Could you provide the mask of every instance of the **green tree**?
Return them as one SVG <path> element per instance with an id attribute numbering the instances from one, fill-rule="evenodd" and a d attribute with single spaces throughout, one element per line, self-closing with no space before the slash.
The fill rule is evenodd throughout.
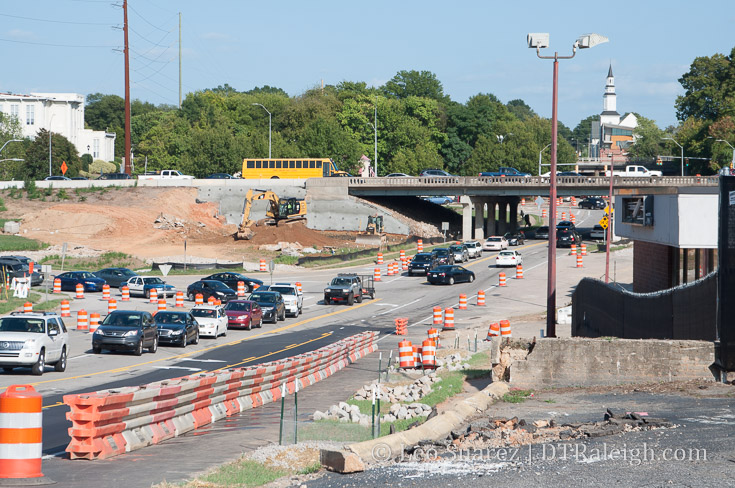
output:
<path id="1" fill-rule="evenodd" d="M 49 176 L 49 132 L 42 128 L 26 150 L 24 164 L 18 168 L 15 178 L 24 180 L 29 179 L 39 180 Z M 61 175 L 61 165 L 64 161 L 68 168 L 66 176 L 77 176 L 81 168 L 81 160 L 75 147 L 70 141 L 60 134 L 53 132 L 51 141 L 52 149 L 52 175 Z"/>
<path id="2" fill-rule="evenodd" d="M 386 95 L 400 99 L 404 99 L 410 97 L 423 97 L 438 100 L 444 99 L 443 88 L 441 82 L 437 79 L 435 74 L 429 71 L 401 70 L 381 88 Z"/>
<path id="3" fill-rule="evenodd" d="M 633 130 L 634 142 L 628 149 L 628 153 L 630 158 L 635 160 L 652 162 L 662 153 L 664 132 L 660 130 L 654 121 L 635 113 L 638 122 L 637 127 Z"/>
<path id="4" fill-rule="evenodd" d="M 692 117 L 702 120 L 708 120 L 713 121 L 728 115 L 735 115 L 735 47 L 728 57 L 720 54 L 695 58 L 688 71 L 679 80 L 685 91 L 684 95 L 677 97 L 676 104 L 677 118 L 682 121 Z"/>
<path id="5" fill-rule="evenodd" d="M 524 121 L 538 115 L 521 99 L 516 99 L 509 101 L 506 105 L 510 113 L 517 117 L 519 120 Z"/>

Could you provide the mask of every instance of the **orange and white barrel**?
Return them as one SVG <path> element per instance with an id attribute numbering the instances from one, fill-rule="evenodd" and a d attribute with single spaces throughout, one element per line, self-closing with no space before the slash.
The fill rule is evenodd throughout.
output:
<path id="1" fill-rule="evenodd" d="M 240 297 L 244 297 L 245 295 L 245 283 L 242 281 L 238 281 L 237 286 L 237 296 Z"/>
<path id="2" fill-rule="evenodd" d="M 506 285 L 506 276 L 504 272 L 500 272 L 502 273 L 499 273 L 499 286 L 501 287 L 505 287 Z"/>
<path id="3" fill-rule="evenodd" d="M 418 367 L 421 363 L 421 346 L 412 345 L 415 368 L 416 367 Z"/>
<path id="4" fill-rule="evenodd" d="M 59 278 L 55 278 L 57 279 L 54 279 L 53 292 L 54 293 L 56 294 L 61 293 L 61 281 Z"/>
<path id="5" fill-rule="evenodd" d="M 417 244 L 417 252 L 423 252 L 423 243 L 422 239 L 418 239 Z"/>
<path id="6" fill-rule="evenodd" d="M 108 314 L 109 314 L 117 310 L 117 303 L 116 299 L 111 298 L 108 302 Z"/>
<path id="7" fill-rule="evenodd" d="M 571 198 L 571 205 L 575 207 L 577 206 L 577 202 L 575 197 L 573 195 Z"/>
<path id="8" fill-rule="evenodd" d="M 571 254 L 572 256 L 576 256 L 577 254 L 576 244 L 571 244 Z"/>
<path id="9" fill-rule="evenodd" d="M 27 302 L 24 303 L 23 308 L 23 312 L 28 313 L 29 313 L 33 311 L 33 305 L 32 303 L 27 301 Z"/>
<path id="10" fill-rule="evenodd" d="M 406 256 L 405 251 L 406 250 L 401 249 L 399 252 L 400 259 L 403 260 L 404 260 Z"/>
<path id="11" fill-rule="evenodd" d="M 522 198 L 521 201 L 521 206 L 525 206 L 525 198 Z"/>
<path id="12" fill-rule="evenodd" d="M 167 304 L 166 300 L 162 298 L 158 300 L 157 309 L 159 311 L 165 311 L 167 308 Z"/>
<path id="13" fill-rule="evenodd" d="M 576 224 L 576 219 L 575 215 L 570 212 L 570 220 L 571 222 Z"/>
<path id="14" fill-rule="evenodd" d="M 103 285 L 102 294 L 102 300 L 104 300 L 106 301 L 110 299 L 110 286 L 109 284 L 105 284 Z"/>
<path id="15" fill-rule="evenodd" d="M 77 330 L 84 331 L 88 331 L 88 314 L 86 310 L 82 309 L 77 312 Z"/>
<path id="16" fill-rule="evenodd" d="M 494 322 L 490 324 L 487 337 L 486 336 L 486 340 L 490 340 L 495 336 L 500 336 L 500 327 L 499 323 L 495 322 Z"/>
<path id="17" fill-rule="evenodd" d="M 441 325 L 442 323 L 442 307 L 438 306 L 434 306 L 436 307 L 433 307 L 433 324 L 436 325 Z"/>
<path id="18" fill-rule="evenodd" d="M 71 317 L 70 306 L 69 301 L 65 299 L 61 301 L 61 317 Z"/>
<path id="19" fill-rule="evenodd" d="M 436 365 L 436 347 L 435 342 L 429 339 L 425 339 L 422 344 L 422 366 L 425 368 L 434 368 Z"/>
<path id="20" fill-rule="evenodd" d="M 124 285 L 121 290 L 122 296 L 122 301 L 130 301 L 130 296 L 129 287 L 126 285 Z"/>
<path id="21" fill-rule="evenodd" d="M 302 283 L 300 282 L 296 282 L 295 285 L 297 289 L 298 293 L 302 293 Z"/>
<path id="22" fill-rule="evenodd" d="M 587 254 L 586 248 L 586 244 L 584 243 L 582 243 L 581 246 L 581 254 L 582 256 L 586 256 Z"/>
<path id="23" fill-rule="evenodd" d="M 31 385 L 11 385 L 0 396 L 0 479 L 31 479 L 43 477 L 42 467 L 42 396 L 36 392 Z M 46 483 L 22 483 L 38 485 Z"/>
<path id="24" fill-rule="evenodd" d="M 581 254 L 581 253 L 577 255 L 576 262 L 576 267 L 578 268 L 582 268 L 583 266 L 583 258 Z"/>
<path id="25" fill-rule="evenodd" d="M 83 299 L 84 297 L 84 286 L 80 283 L 76 285 L 76 299 Z"/>
<path id="26" fill-rule="evenodd" d="M 547 211 L 546 209 L 542 209 L 542 217 L 543 219 L 547 218 Z"/>
<path id="27" fill-rule="evenodd" d="M 567 220 L 566 215 L 567 215 L 566 212 L 562 212 L 562 220 Z"/>
<path id="28" fill-rule="evenodd" d="M 382 252 L 378 252 L 377 255 L 377 263 L 378 265 L 383 264 L 383 254 Z"/>
<path id="29" fill-rule="evenodd" d="M 158 292 L 157 288 L 151 288 L 149 292 L 149 303 L 153 304 L 158 302 Z"/>
<path id="30" fill-rule="evenodd" d="M 466 294 L 460 294 L 459 297 L 459 304 L 458 309 L 463 309 L 461 310 L 467 309 L 467 298 Z"/>
<path id="31" fill-rule="evenodd" d="M 209 296 L 207 300 L 207 304 L 211 306 L 213 306 L 215 303 L 215 298 L 213 296 Z"/>
<path id="32" fill-rule="evenodd" d="M 195 297 L 195 306 L 203 305 L 203 295 L 201 294 L 196 294 Z"/>
<path id="33" fill-rule="evenodd" d="M 399 368 L 414 368 L 415 364 L 413 350 L 412 342 L 405 340 L 399 342 Z"/>
<path id="34" fill-rule="evenodd" d="M 388 276 L 392 276 L 393 274 L 393 265 L 390 261 L 387 265 L 387 271 L 386 275 Z"/>
<path id="35" fill-rule="evenodd" d="M 430 328 L 427 332 L 427 335 L 430 340 L 434 341 L 434 342 L 438 348 L 439 346 L 439 333 L 438 329 L 434 328 Z"/>
<path id="36" fill-rule="evenodd" d="M 381 281 L 381 272 L 380 268 L 376 268 L 378 267 L 374 268 L 374 281 L 377 282 Z"/>
<path id="37" fill-rule="evenodd" d="M 184 307 L 184 295 L 183 291 L 177 291 L 176 293 L 175 306 L 176 308 L 180 308 Z"/>
<path id="38" fill-rule="evenodd" d="M 407 258 L 403 258 L 401 262 L 403 271 L 407 271 L 408 269 L 408 260 Z"/>
<path id="39" fill-rule="evenodd" d="M 443 330 L 454 330 L 455 326 L 454 317 L 454 308 L 449 307 L 444 310 L 444 319 Z"/>
<path id="40" fill-rule="evenodd" d="M 94 333 L 97 329 L 99 327 L 100 319 L 100 314 L 98 313 L 93 313 L 89 314 L 89 331 L 90 333 Z"/>
<path id="41" fill-rule="evenodd" d="M 522 264 L 518 264 L 516 267 L 516 279 L 523 279 L 523 268 Z"/>
<path id="42" fill-rule="evenodd" d="M 484 306 L 486 305 L 485 298 L 485 291 L 483 290 L 479 290 L 477 294 L 477 306 Z"/>
<path id="43" fill-rule="evenodd" d="M 219 299 L 215 299 L 214 304 L 216 306 L 221 306 L 221 300 Z"/>
<path id="44" fill-rule="evenodd" d="M 264 259 L 260 259 L 259 262 L 259 271 L 264 272 L 268 271 L 267 270 L 266 264 L 266 260 Z"/>
<path id="45" fill-rule="evenodd" d="M 512 336 L 510 323 L 509 320 L 501 320 L 500 323 L 500 331 L 501 337 L 510 337 Z"/>

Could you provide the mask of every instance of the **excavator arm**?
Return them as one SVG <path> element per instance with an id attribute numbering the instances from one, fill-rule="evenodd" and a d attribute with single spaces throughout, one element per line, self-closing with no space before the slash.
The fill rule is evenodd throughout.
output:
<path id="1" fill-rule="evenodd" d="M 272 219 L 277 225 L 280 220 L 299 218 L 305 218 L 306 214 L 306 202 L 302 200 L 297 200 L 292 198 L 284 199 L 280 199 L 274 192 L 267 190 L 250 189 L 246 194 L 244 203 L 242 220 L 235 237 L 239 240 L 243 239 L 248 240 L 252 238 L 255 234 L 250 228 L 257 223 L 250 218 L 252 204 L 254 200 L 265 200 L 269 201 L 269 206 L 266 212 L 266 216 Z"/>

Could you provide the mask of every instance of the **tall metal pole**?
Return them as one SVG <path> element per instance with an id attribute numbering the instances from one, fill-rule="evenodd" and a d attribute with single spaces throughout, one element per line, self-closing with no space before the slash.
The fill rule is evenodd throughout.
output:
<path id="1" fill-rule="evenodd" d="M 550 175 L 550 185 L 549 196 L 550 200 L 549 217 L 548 273 L 547 298 L 547 327 L 546 333 L 547 337 L 556 337 L 556 319 L 555 315 L 556 309 L 556 216 L 557 182 L 556 168 L 557 166 L 557 139 L 558 117 L 557 108 L 558 86 L 558 53 L 555 52 L 553 66 L 552 111 L 551 146 Z"/>
<path id="2" fill-rule="evenodd" d="M 374 107 L 374 173 L 376 178 L 378 176 L 377 159 L 377 97 Z"/>
<path id="3" fill-rule="evenodd" d="M 181 108 L 182 98 L 182 53 L 181 30 L 181 12 L 179 12 L 179 102 L 178 107 Z"/>
<path id="4" fill-rule="evenodd" d="M 609 283 L 609 272 L 611 240 L 612 235 L 613 217 L 613 192 L 614 170 L 614 164 L 613 155 L 611 152 L 610 157 L 609 199 L 608 208 L 609 211 L 608 226 L 606 230 L 606 255 L 605 278 L 605 283 Z"/>
<path id="5" fill-rule="evenodd" d="M 547 144 L 539 153 L 539 164 L 538 162 L 539 170 L 539 176 L 541 176 L 541 172 L 542 156 L 543 151 L 547 148 L 551 146 L 551 144 Z"/>
<path id="6" fill-rule="evenodd" d="M 271 159 L 271 147 L 272 121 L 272 116 L 270 112 L 268 110 L 269 120 L 269 159 Z"/>
<path id="7" fill-rule="evenodd" d="M 52 133 L 49 126 L 49 176 L 52 176 Z"/>
<path id="8" fill-rule="evenodd" d="M 130 90 L 129 67 L 129 51 L 128 28 L 127 0 L 123 0 L 124 20 L 124 67 L 125 97 L 125 143 L 124 154 L 125 160 L 124 173 L 131 174 L 130 156 L 131 152 L 131 126 L 130 119 L 131 115 L 130 110 Z"/>
<path id="9" fill-rule="evenodd" d="M 683 177 L 684 175 L 684 157 L 683 146 L 680 145 L 681 155 L 681 173 Z"/>

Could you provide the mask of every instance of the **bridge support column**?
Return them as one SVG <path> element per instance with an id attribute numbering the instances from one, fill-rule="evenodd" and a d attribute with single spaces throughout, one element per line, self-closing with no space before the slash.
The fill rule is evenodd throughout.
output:
<path id="1" fill-rule="evenodd" d="M 472 201 L 474 205 L 475 214 L 474 223 L 474 239 L 480 241 L 484 240 L 485 211 L 486 198 L 473 197 Z"/>
<path id="2" fill-rule="evenodd" d="M 472 201 L 470 197 L 465 195 L 461 195 L 458 203 L 462 204 L 462 241 L 471 240 L 472 236 Z"/>
<path id="3" fill-rule="evenodd" d="M 497 234 L 496 229 L 496 208 L 497 200 L 493 198 L 487 199 L 487 207 L 486 236 L 493 236 Z"/>
<path id="4" fill-rule="evenodd" d="M 508 203 L 507 199 L 504 198 L 499 201 L 498 220 L 498 224 L 497 235 L 504 235 L 508 231 L 507 218 L 508 217 L 507 208 Z"/>
<path id="5" fill-rule="evenodd" d="M 519 197 L 514 197 L 509 199 L 509 207 L 510 211 L 509 222 L 509 232 L 516 232 L 518 229 L 518 213 Z"/>

